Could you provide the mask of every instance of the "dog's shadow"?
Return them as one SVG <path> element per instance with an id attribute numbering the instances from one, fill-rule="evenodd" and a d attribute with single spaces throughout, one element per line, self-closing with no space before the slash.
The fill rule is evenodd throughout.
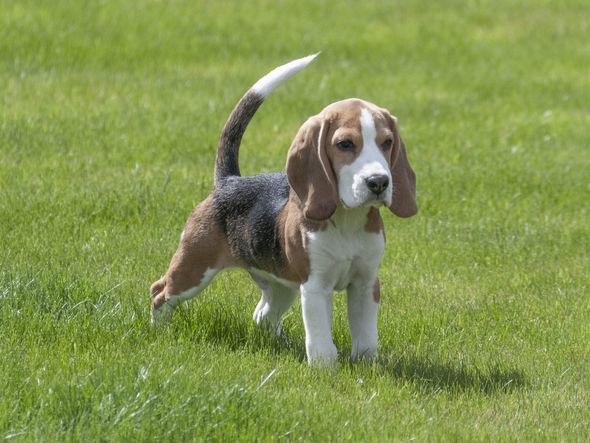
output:
<path id="1" fill-rule="evenodd" d="M 525 374 L 517 368 L 504 367 L 501 362 L 489 363 L 481 366 L 463 361 L 451 360 L 444 361 L 439 357 L 426 356 L 403 350 L 381 348 L 379 357 L 371 363 L 360 362 L 354 363 L 349 359 L 350 347 L 349 343 L 340 349 L 339 365 L 360 372 L 368 371 L 378 376 L 387 376 L 399 381 L 409 382 L 418 389 L 433 392 L 478 392 L 487 395 L 515 390 L 527 386 Z M 251 319 L 241 313 L 233 313 L 218 309 L 215 315 L 205 314 L 202 319 L 198 309 L 179 309 L 174 328 L 182 335 L 189 335 L 191 339 L 201 343 L 216 344 L 232 351 L 247 350 L 256 353 L 260 352 L 282 357 L 286 356 L 305 365 L 306 357 L 302 331 L 289 331 L 279 336 L 271 332 L 253 325 Z"/>
<path id="2" fill-rule="evenodd" d="M 496 393 L 512 391 L 526 386 L 526 379 L 523 371 L 516 368 L 504 368 L 500 361 L 480 367 L 474 364 L 454 361 L 452 360 L 443 362 L 438 359 L 406 352 L 400 354 L 385 349 L 381 351 L 381 355 L 374 364 L 378 372 L 387 374 L 396 379 L 410 382 L 420 388 L 433 392 L 459 392 L 472 391 L 490 395 Z"/>

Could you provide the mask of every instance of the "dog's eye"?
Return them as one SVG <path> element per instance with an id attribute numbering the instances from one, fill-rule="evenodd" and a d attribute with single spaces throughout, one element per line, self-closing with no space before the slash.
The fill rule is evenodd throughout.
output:
<path id="1" fill-rule="evenodd" d="M 338 148 L 344 151 L 350 151 L 354 150 L 355 146 L 353 142 L 350 140 L 345 140 L 338 142 L 336 145 Z"/>
<path id="2" fill-rule="evenodd" d="M 384 141 L 381 146 L 382 146 L 383 150 L 387 151 L 388 150 L 392 147 L 393 142 L 392 139 L 388 139 Z"/>

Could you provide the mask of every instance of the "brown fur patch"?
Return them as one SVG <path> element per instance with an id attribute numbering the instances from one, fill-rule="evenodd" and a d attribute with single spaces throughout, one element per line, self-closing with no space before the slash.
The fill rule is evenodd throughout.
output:
<path id="1" fill-rule="evenodd" d="M 231 255 L 226 238 L 221 229 L 215 222 L 212 197 L 208 197 L 205 201 L 198 205 L 190 216 L 185 226 L 184 233 L 177 250 L 172 259 L 167 273 L 152 285 L 151 290 L 153 307 L 158 308 L 171 297 L 199 285 L 207 269 L 213 269 L 220 270 L 226 267 L 240 265 Z"/>
<path id="2" fill-rule="evenodd" d="M 377 233 L 384 232 L 384 228 L 382 219 L 379 212 L 379 208 L 371 207 L 367 215 L 367 222 L 364 228 L 366 232 L 373 233 Z"/>
<path id="3" fill-rule="evenodd" d="M 286 266 L 278 276 L 287 280 L 301 284 L 308 280 L 310 269 L 309 257 L 306 249 L 307 239 L 307 233 L 326 229 L 327 222 L 309 220 L 305 217 L 300 209 L 301 203 L 295 194 L 291 192 L 291 197 L 279 217 L 279 222 L 283 227 L 283 235 L 282 242 L 284 246 L 285 261 Z"/>
<path id="4" fill-rule="evenodd" d="M 373 300 L 376 302 L 374 303 L 379 303 L 380 301 L 380 284 L 379 279 L 376 279 L 376 280 L 373 287 Z"/>
<path id="5" fill-rule="evenodd" d="M 286 167 L 286 171 L 289 183 L 292 189 L 296 194 L 301 204 L 301 210 L 306 218 L 314 220 L 326 220 L 335 212 L 338 202 L 338 197 L 334 173 L 326 152 L 326 145 L 327 135 L 330 130 L 330 121 L 316 116 L 309 119 L 301 126 L 289 150 Z"/>
<path id="6" fill-rule="evenodd" d="M 328 135 L 327 152 L 335 174 L 337 177 L 342 167 L 351 163 L 360 155 L 363 147 L 362 130 L 361 131 L 360 117 L 362 108 L 360 100 L 345 100 L 331 105 L 324 109 L 322 113 L 331 123 L 331 131 Z M 349 140 L 353 142 L 356 148 L 354 151 L 343 151 L 336 146 L 339 141 Z"/>

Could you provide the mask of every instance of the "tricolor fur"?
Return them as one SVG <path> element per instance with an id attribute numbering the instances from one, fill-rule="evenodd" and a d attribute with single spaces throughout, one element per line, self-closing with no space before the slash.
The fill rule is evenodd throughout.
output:
<path id="1" fill-rule="evenodd" d="M 170 314 L 177 305 L 201 292 L 219 271 L 233 266 L 247 269 L 263 293 L 254 313 L 255 322 L 279 332 L 282 316 L 300 293 L 306 334 L 306 349 L 309 363 L 332 363 L 338 354 L 332 340 L 332 295 L 334 290 L 347 290 L 349 323 L 351 330 L 353 359 L 375 357 L 377 350 L 377 312 L 380 294 L 377 270 L 383 255 L 385 240 L 379 207 L 385 206 L 398 216 L 407 217 L 416 214 L 415 175 L 409 164 L 395 118 L 386 110 L 362 100 L 350 99 L 334 103 L 304 123 L 296 136 L 288 153 L 286 173 L 263 174 L 247 177 L 240 176 L 238 158 L 240 142 L 247 125 L 266 96 L 280 84 L 310 63 L 316 55 L 291 62 L 274 70 L 256 83 L 242 98 L 232 112 L 222 132 L 215 165 L 214 190 L 190 215 L 167 273 L 152 285 L 152 322 Z"/>

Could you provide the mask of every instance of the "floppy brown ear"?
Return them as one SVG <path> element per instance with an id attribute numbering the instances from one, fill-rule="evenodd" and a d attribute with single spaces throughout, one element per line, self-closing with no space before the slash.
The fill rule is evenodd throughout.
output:
<path id="1" fill-rule="evenodd" d="M 393 191 L 392 202 L 389 208 L 395 214 L 400 217 L 410 217 L 416 214 L 418 210 L 416 202 L 416 177 L 414 172 L 408 161 L 404 142 L 400 136 L 396 118 L 390 115 L 393 133 L 394 133 L 394 150 L 392 153 L 391 171 L 393 183 Z"/>
<path id="2" fill-rule="evenodd" d="M 330 126 L 328 121 L 316 116 L 307 120 L 299 130 L 290 148 L 287 160 L 286 171 L 289 183 L 291 187 L 302 203 L 305 217 L 312 220 L 326 220 L 334 213 L 338 200 L 333 169 L 326 152 L 326 141 Z"/>

